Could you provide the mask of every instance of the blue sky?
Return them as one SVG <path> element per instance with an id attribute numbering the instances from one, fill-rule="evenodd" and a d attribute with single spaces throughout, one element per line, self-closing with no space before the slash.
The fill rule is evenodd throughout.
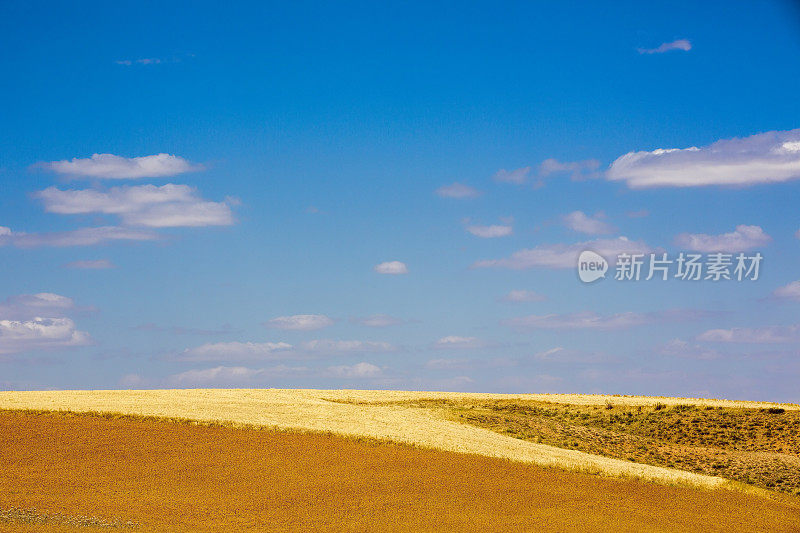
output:
<path id="1" fill-rule="evenodd" d="M 0 387 L 17 389 L 217 386 L 399 388 L 511 392 L 588 392 L 677 395 L 800 401 L 800 268 L 800 100 L 800 11 L 793 2 L 726 3 L 430 3 L 389 5 L 290 3 L 7 3 L 0 6 L 0 99 L 0 256 Z M 614 281 L 615 251 L 650 253 L 762 253 L 764 260 L 756 281 Z M 612 263 L 608 278 L 586 285 L 576 275 L 577 252 L 598 249 Z"/>

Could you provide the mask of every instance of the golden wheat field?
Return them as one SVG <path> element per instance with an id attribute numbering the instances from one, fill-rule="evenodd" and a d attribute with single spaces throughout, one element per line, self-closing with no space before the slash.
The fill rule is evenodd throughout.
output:
<path id="1" fill-rule="evenodd" d="M 613 418 L 614 409 L 652 410 L 682 414 L 697 409 L 796 412 L 798 406 L 717 400 L 575 395 L 504 395 L 390 391 L 316 390 L 195 390 L 0 392 L 0 462 L 0 530 L 65 531 L 132 528 L 157 531 L 373 530 L 378 531 L 579 531 L 602 530 L 655 531 L 800 531 L 800 499 L 716 476 L 639 461 L 637 457 L 613 456 L 614 447 L 570 448 L 563 441 L 537 442 L 529 433 L 540 428 L 527 418 L 532 405 L 561 406 L 566 409 L 594 409 Z M 524 427 L 528 434 L 508 432 L 508 423 Z M 484 411 L 502 419 L 486 421 Z"/>
<path id="2" fill-rule="evenodd" d="M 14 411 L 0 412 L 0 446 L 3 458 L 3 474 L 0 478 L 0 531 L 14 531 L 274 531 L 630 531 L 659 532 L 800 531 L 800 509 L 795 502 L 733 491 L 702 490 L 590 475 L 493 458 L 321 434 L 196 425 L 144 418 Z"/>

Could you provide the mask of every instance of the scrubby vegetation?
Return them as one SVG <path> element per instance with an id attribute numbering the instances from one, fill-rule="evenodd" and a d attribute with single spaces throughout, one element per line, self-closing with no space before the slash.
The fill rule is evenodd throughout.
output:
<path id="1" fill-rule="evenodd" d="M 800 411 L 777 408 L 747 409 L 680 404 L 669 406 L 659 403 L 649 406 L 615 405 L 609 402 L 602 405 L 572 405 L 533 401 L 503 400 L 480 401 L 435 399 L 410 403 L 422 407 L 437 409 L 450 418 L 489 429 L 524 440 L 652 465 L 671 467 L 722 477 L 777 491 L 800 494 Z"/>

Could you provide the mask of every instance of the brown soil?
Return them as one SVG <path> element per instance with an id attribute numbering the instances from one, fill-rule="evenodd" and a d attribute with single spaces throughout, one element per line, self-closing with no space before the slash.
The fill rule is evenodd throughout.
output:
<path id="1" fill-rule="evenodd" d="M 800 532 L 800 503 L 793 497 L 774 499 L 727 490 L 710 491 L 650 484 L 633 480 L 611 479 L 477 456 L 350 439 L 335 436 L 190 425 L 156 420 L 0 411 L 0 531 L 79 531 L 83 530 L 156 531 L 454 531 L 758 531 Z"/>

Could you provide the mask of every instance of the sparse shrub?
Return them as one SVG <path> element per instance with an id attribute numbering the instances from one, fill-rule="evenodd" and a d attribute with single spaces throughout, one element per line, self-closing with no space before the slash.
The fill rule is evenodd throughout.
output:
<path id="1" fill-rule="evenodd" d="M 613 404 L 609 402 L 606 402 L 605 407 L 605 409 L 610 410 L 614 408 Z"/>
<path id="2" fill-rule="evenodd" d="M 654 405 L 654 410 L 658 411 L 666 408 L 667 406 L 664 404 L 659 402 Z"/>
<path id="3" fill-rule="evenodd" d="M 785 412 L 785 408 L 772 407 L 767 409 L 767 412 L 771 414 L 782 414 Z"/>

